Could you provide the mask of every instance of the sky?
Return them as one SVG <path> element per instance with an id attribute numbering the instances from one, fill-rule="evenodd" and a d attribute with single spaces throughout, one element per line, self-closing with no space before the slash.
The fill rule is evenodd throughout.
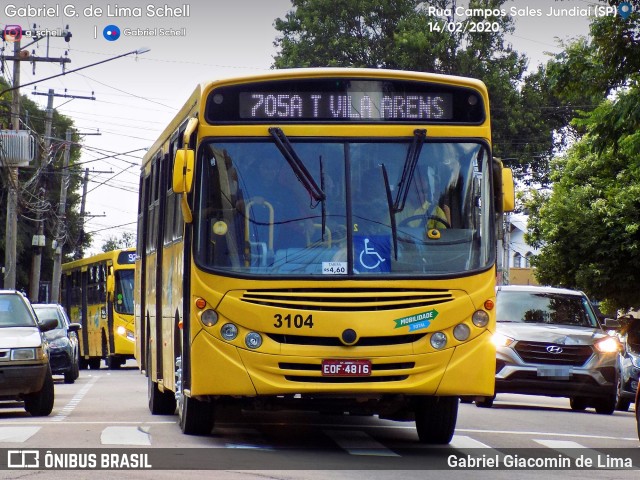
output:
<path id="1" fill-rule="evenodd" d="M 19 25 L 24 29 L 35 24 L 41 29 L 68 29 L 73 35 L 68 43 L 61 38 L 50 37 L 49 46 L 44 39 L 27 48 L 37 57 L 68 57 L 67 71 L 106 60 L 107 62 L 36 84 L 38 92 L 44 93 L 53 88 L 56 94 L 95 96 L 95 100 L 55 97 L 54 108 L 73 119 L 78 130 L 83 134 L 81 167 L 91 169 L 87 197 L 85 230 L 93 234 L 93 244 L 86 254 L 97 253 L 108 238 L 126 232 L 136 235 L 137 196 L 141 158 L 200 81 L 269 71 L 276 53 L 273 43 L 278 35 L 273 25 L 276 18 L 283 18 L 291 8 L 291 0 L 200 0 L 160 0 L 152 3 L 148 0 L 95 1 L 65 0 L 6 1 L 0 9 L 0 25 Z M 515 8 L 516 31 L 506 39 L 514 48 L 530 57 L 530 69 L 546 61 L 545 52 L 560 52 L 557 40 L 565 40 L 588 34 L 589 12 L 593 13 L 598 2 L 582 0 L 511 0 L 505 6 L 508 12 Z M 61 64 L 40 62 L 35 65 L 35 74 L 30 63 L 22 62 L 20 83 L 24 84 L 62 73 Z M 27 86 L 20 91 L 45 108 L 47 96 L 32 95 L 33 86 Z M 550 12 L 550 7 L 565 9 L 574 14 L 561 16 Z M 149 52 L 108 59 L 142 48 L 149 48 Z M 182 35 L 160 35 L 160 29 L 172 30 Z M 12 54 L 12 44 L 4 42 L 5 54 Z M 5 69 L 4 77 L 10 80 L 10 67 Z M 458 1 L 456 6 L 464 8 L 468 2 Z M 114 35 L 115 30 L 110 25 L 118 26 L 120 37 Z M 23 37 L 22 45 L 31 42 Z"/>

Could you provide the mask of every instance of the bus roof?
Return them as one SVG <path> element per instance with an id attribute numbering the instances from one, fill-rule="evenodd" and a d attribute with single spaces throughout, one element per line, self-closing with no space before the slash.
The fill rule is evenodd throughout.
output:
<path id="1" fill-rule="evenodd" d="M 142 159 L 143 168 L 177 129 L 184 120 L 197 112 L 201 112 L 204 107 L 200 104 L 200 100 L 212 89 L 219 86 L 256 82 L 297 78 L 348 77 L 374 78 L 391 78 L 403 80 L 428 82 L 457 85 L 477 89 L 488 101 L 485 84 L 481 80 L 473 78 L 424 72 L 384 69 L 356 68 L 320 67 L 316 68 L 304 68 L 282 69 L 272 71 L 265 73 L 230 77 L 206 81 L 199 83 L 172 120 L 163 131 Z"/>

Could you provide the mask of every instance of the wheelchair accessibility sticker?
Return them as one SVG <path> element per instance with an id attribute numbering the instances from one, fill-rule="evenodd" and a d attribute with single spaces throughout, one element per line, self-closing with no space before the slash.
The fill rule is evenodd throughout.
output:
<path id="1" fill-rule="evenodd" d="M 396 324 L 394 328 L 401 328 L 407 326 L 409 327 L 409 332 L 411 332 L 427 328 L 430 325 L 431 321 L 435 319 L 438 314 L 438 312 L 434 309 L 414 315 L 394 320 Z"/>
<path id="2" fill-rule="evenodd" d="M 391 271 L 391 242 L 389 236 L 373 235 L 368 236 L 354 236 L 355 262 L 357 271 L 361 273 L 374 272 L 387 273 Z"/>

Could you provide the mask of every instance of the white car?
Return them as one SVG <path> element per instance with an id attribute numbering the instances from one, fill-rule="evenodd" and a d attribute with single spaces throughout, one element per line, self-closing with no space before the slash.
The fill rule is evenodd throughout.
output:
<path id="1" fill-rule="evenodd" d="M 24 409 L 34 416 L 47 416 L 52 412 L 54 401 L 54 387 L 48 354 L 48 346 L 43 333 L 57 327 L 57 321 L 52 319 L 39 322 L 29 300 L 18 291 L 10 290 L 0 290 L 0 380 L 0 400 L 24 401 Z"/>
<path id="2" fill-rule="evenodd" d="M 617 338 L 606 333 L 600 324 L 587 296 L 582 292 L 566 289 L 531 286 L 501 286 L 496 289 L 497 295 L 496 305 L 497 329 L 493 339 L 497 348 L 495 393 L 509 393 L 569 397 L 572 410 L 584 410 L 588 407 L 595 407 L 597 414 L 613 414 L 618 400 L 620 376 L 618 355 L 622 347 Z M 493 402 L 493 397 L 475 399 L 478 407 L 490 407 Z"/>

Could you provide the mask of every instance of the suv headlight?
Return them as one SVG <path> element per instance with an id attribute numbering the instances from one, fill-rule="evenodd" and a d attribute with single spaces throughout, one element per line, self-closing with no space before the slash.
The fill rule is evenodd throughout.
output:
<path id="1" fill-rule="evenodd" d="M 602 353 L 614 353 L 620 351 L 620 343 L 616 338 L 612 337 L 607 337 L 595 343 L 595 346 L 598 351 Z"/>
<path id="2" fill-rule="evenodd" d="M 508 346 L 514 342 L 514 339 L 505 335 L 496 332 L 492 335 L 491 340 L 493 344 L 497 347 L 504 347 Z"/>

